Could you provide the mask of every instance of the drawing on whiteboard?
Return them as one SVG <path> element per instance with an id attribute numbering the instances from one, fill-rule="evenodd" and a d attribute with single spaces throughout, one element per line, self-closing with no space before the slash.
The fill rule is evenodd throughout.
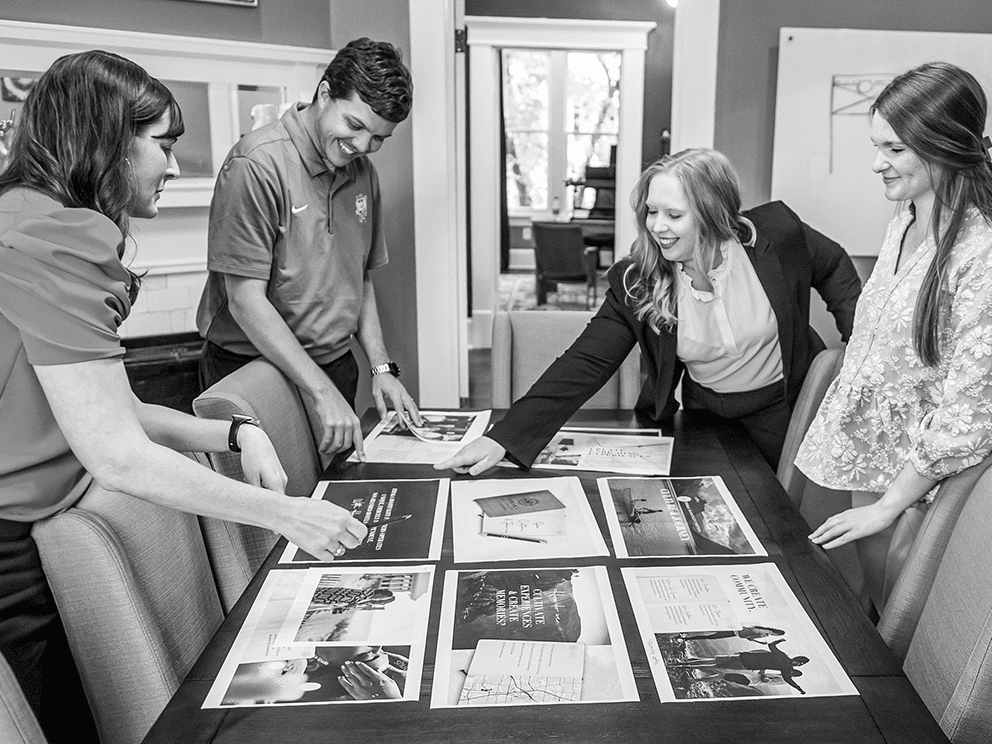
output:
<path id="1" fill-rule="evenodd" d="M 862 116 L 867 118 L 871 105 L 885 86 L 894 78 L 896 74 L 869 74 L 833 74 L 831 86 L 829 164 L 829 172 L 833 174 L 834 164 L 834 122 L 836 116 Z"/>

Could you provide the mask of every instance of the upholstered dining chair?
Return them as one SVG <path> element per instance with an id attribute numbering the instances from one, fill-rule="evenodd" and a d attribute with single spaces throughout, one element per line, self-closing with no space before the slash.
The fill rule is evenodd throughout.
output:
<path id="1" fill-rule="evenodd" d="M 597 297 L 596 267 L 598 253 L 596 248 L 585 245 L 581 226 L 566 223 L 544 222 L 533 222 L 532 226 L 535 249 L 536 283 L 536 297 L 538 305 L 546 304 L 548 291 L 557 292 L 557 283 L 562 282 L 586 282 L 586 308 L 593 307 Z"/>
<path id="2" fill-rule="evenodd" d="M 562 354 L 587 325 L 595 313 L 580 311 L 512 311 L 497 313 L 494 319 L 491 356 L 492 380 L 492 407 L 497 408 L 508 408 L 512 402 L 521 397 L 555 359 Z M 636 345 L 618 371 L 584 406 L 588 408 L 612 408 L 633 409 L 640 390 L 640 350 Z"/>
<path id="3" fill-rule="evenodd" d="M 195 415 L 202 418 L 229 420 L 234 413 L 259 418 L 263 429 L 267 433 L 288 476 L 287 493 L 295 495 L 310 495 L 322 471 L 322 463 L 303 399 L 295 385 L 267 360 L 258 358 L 211 386 L 192 402 Z M 277 534 L 263 528 L 202 517 L 204 536 L 225 611 L 230 610 L 277 540 Z M 210 463 L 216 472 L 238 480 L 244 480 L 239 454 L 226 453 L 209 453 Z"/>
<path id="4" fill-rule="evenodd" d="M 7 744 L 46 744 L 46 739 L 34 714 L 24 695 L 12 670 L 4 657 L 0 654 L 0 742 Z"/>
<path id="5" fill-rule="evenodd" d="M 93 484 L 75 507 L 35 524 L 32 532 L 103 744 L 137 744 L 147 732 L 222 621 L 223 613 L 196 516 L 118 493 L 109 492 Z"/>
<path id="6" fill-rule="evenodd" d="M 989 549 L 989 535 L 992 530 L 992 471 L 985 470 L 963 503 L 944 550 L 938 562 L 920 615 L 906 650 L 904 671 L 950 740 L 956 744 L 969 744 L 992 741 L 992 553 Z"/>

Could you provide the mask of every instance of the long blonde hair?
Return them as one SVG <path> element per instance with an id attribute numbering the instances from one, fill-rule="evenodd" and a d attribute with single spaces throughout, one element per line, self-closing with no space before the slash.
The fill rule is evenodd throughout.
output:
<path id="1" fill-rule="evenodd" d="M 737 176 L 728 159 L 720 152 L 704 148 L 690 148 L 665 157 L 653 163 L 642 172 L 631 194 L 631 205 L 635 215 L 638 234 L 631 252 L 631 261 L 623 278 L 624 288 L 638 319 L 647 322 L 655 332 L 674 330 L 677 324 L 675 280 L 677 267 L 662 255 L 658 243 L 647 227 L 647 196 L 652 179 L 659 174 L 670 174 L 678 178 L 689 202 L 690 210 L 698 225 L 699 233 L 695 248 L 694 262 L 704 271 L 711 271 L 719 245 L 734 237 L 753 236 L 753 225 L 740 216 L 740 193 Z"/>

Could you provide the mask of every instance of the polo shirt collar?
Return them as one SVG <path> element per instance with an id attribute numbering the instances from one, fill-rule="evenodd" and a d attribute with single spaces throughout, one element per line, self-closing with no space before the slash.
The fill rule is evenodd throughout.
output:
<path id="1" fill-rule="evenodd" d="M 318 144 L 318 138 L 316 130 L 302 113 L 312 104 L 298 103 L 287 111 L 282 120 L 291 140 L 298 151 L 309 176 L 313 178 L 331 171 L 323 159 Z M 338 168 L 334 170 L 335 177 L 342 176 L 347 180 L 354 178 L 354 162 L 350 162 L 343 168 Z"/>

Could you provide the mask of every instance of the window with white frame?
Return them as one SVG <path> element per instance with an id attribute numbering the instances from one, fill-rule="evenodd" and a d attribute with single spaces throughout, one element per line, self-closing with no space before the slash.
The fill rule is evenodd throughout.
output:
<path id="1" fill-rule="evenodd" d="M 578 51 L 514 48 L 502 49 L 503 104 L 506 156 L 506 187 L 508 210 L 515 215 L 537 215 L 558 210 L 589 209 L 595 198 L 595 189 L 581 187 L 587 168 L 611 166 L 611 151 L 618 141 L 620 114 L 620 83 L 622 53 L 615 51 Z"/>

